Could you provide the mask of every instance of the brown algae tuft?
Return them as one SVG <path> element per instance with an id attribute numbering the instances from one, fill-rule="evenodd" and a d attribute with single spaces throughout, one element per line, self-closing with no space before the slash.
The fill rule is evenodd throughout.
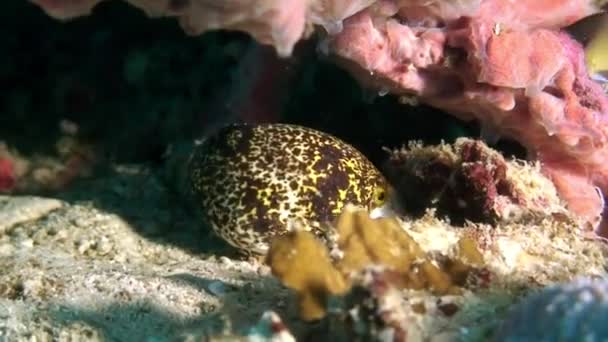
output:
<path id="1" fill-rule="evenodd" d="M 272 244 L 266 260 L 271 265 L 273 274 L 279 278 L 286 286 L 298 292 L 299 298 L 300 316 L 305 320 L 312 320 L 321 318 L 325 313 L 325 308 L 328 295 L 333 294 L 343 294 L 348 288 L 346 277 L 336 269 L 331 260 L 328 251 L 319 240 L 310 233 L 302 230 L 297 230 L 276 238 Z"/>

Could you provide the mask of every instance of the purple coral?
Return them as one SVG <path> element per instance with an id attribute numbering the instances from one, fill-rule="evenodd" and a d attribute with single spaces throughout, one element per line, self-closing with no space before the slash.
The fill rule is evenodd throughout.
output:
<path id="1" fill-rule="evenodd" d="M 581 278 L 572 282 L 548 287 L 526 298 L 513 309 L 495 336 L 495 341 L 562 341 L 566 342 L 573 341 L 604 341 L 608 339 L 608 325 L 605 320 L 608 315 L 608 279 L 597 279 Z"/>

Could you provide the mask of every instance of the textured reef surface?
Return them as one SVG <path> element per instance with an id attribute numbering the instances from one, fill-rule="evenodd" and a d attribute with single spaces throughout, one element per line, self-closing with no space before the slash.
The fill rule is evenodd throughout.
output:
<path id="1" fill-rule="evenodd" d="M 434 1 L 429 2 L 388 0 L 370 1 L 321 0 L 308 2 L 267 0 L 263 1 L 236 1 L 219 6 L 213 1 L 128 1 L 152 16 L 176 16 L 183 29 L 191 34 L 222 28 L 246 31 L 261 42 L 274 45 L 281 55 L 290 55 L 297 41 L 307 35 L 315 25 L 324 27 L 325 37 L 320 45 L 322 51 L 342 61 L 363 84 L 382 92 L 417 97 L 420 101 L 442 109 L 465 120 L 480 120 L 485 138 L 496 139 L 502 136 L 516 140 L 528 150 L 529 157 L 543 162 L 544 172 L 551 177 L 572 210 L 585 217 L 593 229 L 599 226 L 603 210 L 603 193 L 608 191 L 606 113 L 608 109 L 608 101 L 600 85 L 592 81 L 586 66 L 583 47 L 561 29 L 599 10 L 599 2 L 573 0 L 519 1 L 516 6 L 508 0 Z M 65 19 L 89 13 L 100 0 L 32 0 L 52 16 Z"/>
<path id="2" fill-rule="evenodd" d="M 587 59 L 587 48 L 568 31 L 568 26 L 601 10 L 602 1 L 526 0 L 429 1 L 415 0 L 230 0 L 24 0 L 4 3 L 6 15 L 0 67 L 0 279 L 0 340 L 233 341 L 435 341 L 589 340 L 605 338 L 606 278 L 608 245 L 591 230 L 602 227 L 603 195 L 608 192 L 606 136 L 607 97 Z M 247 139 L 247 128 L 224 137 L 218 127 L 231 123 L 291 123 L 330 133 L 326 137 L 295 128 Z M 246 253 L 259 236 L 264 239 L 261 257 Z"/>
<path id="3" fill-rule="evenodd" d="M 605 276 L 607 247 L 602 241 L 586 236 L 577 219 L 566 209 L 550 179 L 543 176 L 538 165 L 502 159 L 499 153 L 472 139 L 462 139 L 451 145 L 426 146 L 415 144 L 392 152 L 392 166 L 404 175 L 400 185 L 437 184 L 437 172 L 419 172 L 441 160 L 455 176 L 444 196 L 455 199 L 461 208 L 482 206 L 485 210 L 465 210 L 466 217 L 431 188 L 424 198 L 437 197 L 427 208 L 408 217 L 371 219 L 366 211 L 348 205 L 337 220 L 327 228 L 327 243 L 300 229 L 274 240 L 264 263 L 243 260 L 199 225 L 199 221 L 165 179 L 174 171 L 133 165 L 116 165 L 107 174 L 78 182 L 58 198 L 7 196 L 0 198 L 0 305 L 0 333 L 9 340 L 59 338 L 91 340 L 154 339 L 164 341 L 204 339 L 247 341 L 256 338 L 279 341 L 331 339 L 348 341 L 354 338 L 393 341 L 446 340 L 485 341 L 495 335 L 513 304 L 532 291 L 581 276 L 595 278 Z M 491 195 L 462 190 L 480 188 L 494 183 L 500 189 Z M 513 334 L 526 333 L 516 319 Z M 560 318 L 547 317 L 547 322 L 557 322 Z M 484 165 L 486 172 L 480 171 L 478 165 Z"/>

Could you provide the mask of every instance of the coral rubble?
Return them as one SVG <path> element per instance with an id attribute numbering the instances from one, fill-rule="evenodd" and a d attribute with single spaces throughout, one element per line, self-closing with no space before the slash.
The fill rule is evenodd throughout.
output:
<path id="1" fill-rule="evenodd" d="M 324 322 L 327 334 L 339 340 L 364 339 L 383 339 L 393 341 L 423 340 L 432 336 L 453 340 L 462 339 L 480 341 L 490 338 L 513 302 L 530 291 L 549 285 L 567 281 L 576 275 L 599 277 L 606 274 L 606 246 L 599 240 L 585 238 L 579 219 L 567 211 L 552 184 L 540 171 L 539 167 L 505 159 L 479 141 L 463 139 L 452 145 L 425 147 L 413 144 L 410 148 L 394 152 L 410 182 L 414 173 L 419 175 L 417 182 L 438 179 L 429 166 L 441 159 L 456 174 L 471 167 L 485 170 L 500 177 L 453 177 L 451 186 L 467 184 L 473 188 L 478 185 L 489 186 L 488 181 L 508 184 L 509 194 L 486 192 L 484 199 L 491 200 L 491 220 L 475 222 L 466 218 L 456 226 L 438 218 L 439 207 L 432 208 L 433 201 L 422 202 L 430 206 L 420 216 L 403 220 L 397 217 L 371 218 L 366 210 L 352 206 L 347 206 L 334 225 L 330 226 L 324 241 L 301 229 L 297 229 L 273 241 L 266 261 L 283 284 L 297 293 L 300 317 L 306 320 Z M 509 203 L 518 215 L 506 215 L 495 202 Z M 412 187 L 411 191 L 418 194 L 423 187 Z M 497 165 L 503 168 L 494 174 Z M 430 187 L 428 191 L 432 192 L 438 189 Z M 473 197 L 482 195 L 473 191 Z M 494 197 L 507 197 L 499 201 Z"/>
<path id="2" fill-rule="evenodd" d="M 25 338 L 58 339 L 65 336 L 77 339 L 125 339 L 245 341 L 259 339 L 296 340 L 359 340 L 381 339 L 489 341 L 512 305 L 531 290 L 569 280 L 577 276 L 598 277 L 606 275 L 606 245 L 596 240 L 586 238 L 570 214 L 552 214 L 560 202 L 549 202 L 546 213 L 539 212 L 516 220 L 497 220 L 491 223 L 466 221 L 456 226 L 437 216 L 437 209 L 429 209 L 419 217 L 370 219 L 366 211 L 351 207 L 327 231 L 324 242 L 299 229 L 276 240 L 267 260 L 277 277 L 271 277 L 267 267 L 209 254 L 221 254 L 205 234 L 163 184 L 162 175 L 147 168 L 122 165 L 109 174 L 76 183 L 65 200 L 3 196 L 0 201 L 0 339 L 21 339 Z M 551 184 L 536 168 L 506 159 L 507 179 L 520 185 Z M 552 187 L 533 187 L 537 198 L 556 196 Z M 432 154 L 433 148 L 418 146 L 409 152 Z M 433 151 L 459 150 L 453 146 L 438 145 Z M 411 158 L 413 163 L 423 163 L 426 158 Z M 301 299 L 292 303 L 294 293 Z"/>
<path id="3" fill-rule="evenodd" d="M 423 215 L 428 208 L 435 208 L 439 216 L 448 217 L 453 224 L 459 225 L 466 221 L 491 223 L 511 221 L 520 221 L 531 216 L 540 216 L 565 214 L 564 205 L 551 181 L 544 177 L 539 177 L 540 164 L 514 160 L 508 162 L 503 156 L 480 141 L 460 137 L 453 145 L 426 146 L 413 142 L 406 147 L 391 152 L 385 168 L 389 179 L 397 189 L 401 205 L 410 215 L 417 216 Z"/>
<path id="4" fill-rule="evenodd" d="M 300 305 L 302 317 L 309 320 L 322 318 L 324 314 L 323 310 L 328 295 L 337 295 L 345 293 L 352 284 L 350 277 L 376 265 L 381 265 L 400 288 L 427 289 L 434 293 L 444 294 L 460 292 L 456 287 L 456 278 L 465 279 L 469 270 L 462 261 L 442 260 L 439 267 L 437 261 L 427 257 L 417 243 L 401 227 L 398 221 L 394 218 L 371 219 L 366 210 L 360 210 L 353 206 L 348 206 L 338 220 L 335 233 L 337 238 L 331 254 L 340 255 L 334 263 L 331 262 L 327 248 L 310 233 L 302 230 L 296 230 L 282 237 L 275 239 L 268 253 L 267 261 L 276 276 L 280 278 L 285 285 L 297 291 L 300 295 Z M 462 267 L 449 267 L 456 263 Z M 472 255 L 480 256 L 476 250 Z M 476 248 L 470 245 L 469 251 Z"/>

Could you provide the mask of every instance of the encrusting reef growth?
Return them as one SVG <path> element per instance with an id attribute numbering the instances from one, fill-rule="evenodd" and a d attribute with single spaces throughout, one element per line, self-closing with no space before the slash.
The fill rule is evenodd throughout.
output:
<path id="1" fill-rule="evenodd" d="M 368 211 L 348 204 L 334 223 L 325 226 L 323 240 L 299 228 L 273 240 L 264 266 L 214 255 L 192 253 L 182 247 L 202 243 L 209 238 L 193 239 L 201 227 L 184 220 L 189 230 L 173 229 L 170 211 L 141 216 L 147 206 L 157 211 L 171 200 L 156 174 L 144 168 L 119 168 L 115 176 L 83 183 L 83 188 L 117 200 L 111 210 L 123 209 L 122 215 L 107 212 L 90 201 L 21 199 L 41 206 L 36 210 L 17 201 L 21 198 L 2 197 L 0 209 L 0 265 L 6 272 L 0 274 L 0 310 L 14 313 L 6 323 L 8 336 L 36 336 L 43 338 L 66 336 L 99 338 L 149 337 L 158 340 L 182 340 L 249 341 L 255 338 L 276 341 L 337 340 L 432 341 L 487 341 L 499 329 L 511 306 L 532 291 L 581 276 L 594 278 L 606 275 L 606 244 L 589 236 L 573 214 L 566 210 L 550 181 L 540 173 L 537 165 L 505 159 L 480 141 L 462 139 L 451 145 L 424 146 L 418 143 L 392 152 L 387 173 L 399 191 L 419 191 L 422 204 L 413 202 L 413 197 L 403 197 L 405 215 L 371 219 Z M 488 208 L 474 215 L 464 215 L 441 200 L 443 195 L 462 202 L 460 207 Z M 160 239 L 166 227 L 171 227 L 178 246 L 166 245 Z M 441 177 L 425 168 L 440 162 L 453 177 Z M 489 189 L 497 186 L 497 191 L 475 192 L 461 189 Z M 426 188 L 419 184 L 434 184 L 441 178 L 445 183 Z"/>
<path id="2" fill-rule="evenodd" d="M 449 339 L 486 340 L 492 336 L 511 304 L 530 291 L 555 283 L 568 281 L 577 276 L 601 277 L 605 272 L 606 247 L 598 240 L 586 238 L 579 224 L 580 220 L 565 209 L 551 182 L 541 174 L 538 166 L 519 161 L 508 161 L 481 142 L 469 139 L 460 139 L 454 145 L 424 146 L 417 144 L 393 152 L 389 167 L 400 171 L 392 175 L 402 175 L 399 191 L 403 192 L 410 187 L 419 196 L 406 196 L 406 211 L 409 204 L 427 208 L 408 218 L 390 217 L 371 219 L 367 210 L 348 205 L 333 226 L 327 226 L 326 244 L 304 229 L 297 229 L 274 239 L 266 259 L 274 275 L 297 294 L 300 317 L 308 321 L 322 321 L 328 329 L 326 333 L 343 340 L 419 341 L 441 336 Z M 459 203 L 457 209 L 447 203 Z"/>
<path id="3" fill-rule="evenodd" d="M 0 140 L 0 192 L 11 196 L 0 196 L 0 284 L 0 339 L 189 340 L 267 340 L 496 341 L 558 339 L 566 341 L 591 340 L 608 334 L 599 318 L 607 315 L 606 286 L 608 219 L 604 198 L 608 193 L 608 109 L 605 35 L 595 34 L 583 40 L 576 36 L 593 20 L 608 23 L 605 0 L 508 1 L 504 0 L 433 1 L 405 0 L 237 0 L 124 0 L 151 17 L 172 17 L 189 36 L 220 29 L 245 32 L 259 43 L 274 46 L 276 54 L 246 39 L 240 43 L 214 38 L 226 50 L 215 57 L 213 44 L 178 51 L 187 58 L 175 65 L 166 45 L 128 50 L 113 67 L 125 64 L 122 77 L 93 79 L 121 91 L 104 92 L 84 82 L 50 73 L 39 92 L 56 89 L 59 112 L 113 111 L 115 106 L 102 107 L 117 93 L 130 94 L 143 87 L 134 107 L 121 105 L 122 111 L 153 112 L 164 127 L 190 113 L 209 126 L 216 126 L 198 111 L 229 113 L 250 124 L 255 118 L 276 119 L 294 86 L 290 79 L 309 54 L 337 65 L 369 92 L 388 95 L 410 113 L 415 103 L 424 103 L 463 120 L 479 122 L 481 137 L 491 143 L 503 137 L 517 141 L 527 153 L 528 161 L 508 159 L 479 140 L 465 138 L 433 146 L 415 142 L 389 152 L 383 175 L 362 155 L 335 140 L 298 128 L 284 128 L 269 135 L 236 130 L 232 139 L 204 145 L 192 173 L 199 202 L 217 234 L 242 252 L 266 254 L 263 264 L 217 256 L 215 249 L 198 249 L 211 238 L 195 238 L 201 227 L 187 212 L 182 190 L 186 155 L 179 146 L 160 155 L 184 128 L 176 129 L 150 150 L 168 170 L 107 160 L 108 175 L 95 175 L 80 197 L 65 193 L 46 199 L 17 196 L 25 189 L 60 191 L 91 172 L 101 153 L 85 140 L 76 121 L 61 121 L 55 159 L 35 158 L 30 163 L 21 151 Z M 13 56 L 19 72 L 7 78 L 7 90 L 18 86 L 22 68 L 34 81 L 43 74 L 30 59 L 54 65 L 59 58 L 39 58 L 68 46 L 60 36 L 49 39 L 51 48 L 35 55 L 28 48 Z M 90 13 L 105 0 L 28 0 L 52 17 L 67 21 Z M 98 44 L 70 44 L 89 52 L 47 69 L 60 70 L 121 41 L 133 45 L 123 34 L 138 25 L 126 20 L 129 30 L 91 36 Z M 6 112 L 46 112 L 48 104 L 25 89 Z M 166 93 L 164 76 L 182 80 L 191 93 L 172 87 L 161 106 L 145 107 L 149 94 Z M 14 35 L 11 47 L 48 44 L 44 39 L 30 41 L 27 35 Z M 388 187 L 398 205 L 379 217 L 371 211 L 384 207 Z M 307 86 L 314 95 L 325 91 L 332 102 L 337 92 L 316 86 L 319 79 Z M 136 137 L 163 137 L 162 130 L 135 134 Z M 127 135 L 138 130 L 106 120 Z M 332 109 L 301 110 L 335 117 Z M 308 47 L 295 45 L 306 38 L 316 38 Z M 281 58 L 299 55 L 302 61 L 290 63 Z M 200 80 L 212 68 L 220 74 Z M 402 125 L 395 125 L 403 142 Z M 359 182 L 373 175 L 374 182 Z"/>
<path id="4" fill-rule="evenodd" d="M 284 2 L 280 0 L 236 1 L 220 6 L 214 1 L 126 0 L 150 16 L 174 17 L 187 34 L 194 35 L 221 28 L 246 32 L 262 43 L 274 46 L 279 56 L 291 56 L 297 42 L 317 32 L 322 38 L 318 49 L 344 67 L 366 87 L 379 91 L 430 105 L 466 121 L 477 120 L 483 128 L 483 135 L 491 139 L 505 137 L 518 141 L 533 159 L 541 161 L 543 170 L 555 183 L 558 191 L 572 210 L 603 234 L 608 234 L 608 224 L 602 225 L 603 200 L 596 192 L 608 193 L 608 133 L 607 124 L 608 100 L 600 81 L 605 82 L 602 39 L 580 38 L 581 25 L 600 27 L 592 16 L 600 14 L 600 22 L 606 22 L 604 0 L 519 0 L 516 4 L 510 0 L 424 1 L 414 0 L 321 0 Z M 102 0 L 30 0 L 51 16 L 65 20 L 89 14 Z"/>
<path id="5" fill-rule="evenodd" d="M 461 137 L 453 145 L 446 144 L 428 147 L 414 141 L 406 148 L 392 152 L 386 166 L 387 175 L 397 190 L 399 202 L 410 215 L 417 216 L 423 215 L 428 208 L 436 208 L 438 217 L 449 217 L 451 224 L 462 225 L 466 221 L 495 224 L 500 222 L 521 221 L 532 216 L 541 216 L 565 214 L 566 210 L 552 182 L 540 174 L 541 170 L 540 163 L 526 163 L 520 160 L 507 161 L 503 156 L 480 141 Z"/>

